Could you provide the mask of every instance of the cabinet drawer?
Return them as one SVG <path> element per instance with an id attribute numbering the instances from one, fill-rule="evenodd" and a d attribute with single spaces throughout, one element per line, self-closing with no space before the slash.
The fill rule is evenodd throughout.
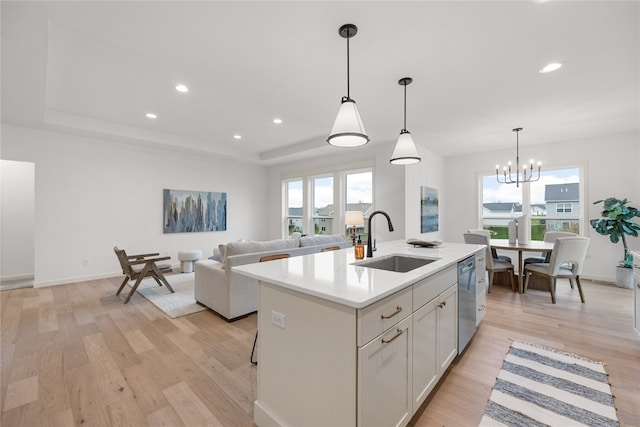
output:
<path id="1" fill-rule="evenodd" d="M 418 282 L 413 285 L 413 312 L 422 306 L 453 285 L 457 282 L 457 275 L 456 266 L 454 265 L 431 276 Z"/>
<path id="2" fill-rule="evenodd" d="M 362 346 L 375 337 L 379 335 L 395 324 L 404 319 L 412 313 L 412 297 L 411 286 L 386 298 L 358 311 L 357 336 L 357 345 Z"/>
<path id="3" fill-rule="evenodd" d="M 476 326 L 478 326 L 486 314 L 486 291 L 484 291 L 477 297 L 476 302 Z"/>

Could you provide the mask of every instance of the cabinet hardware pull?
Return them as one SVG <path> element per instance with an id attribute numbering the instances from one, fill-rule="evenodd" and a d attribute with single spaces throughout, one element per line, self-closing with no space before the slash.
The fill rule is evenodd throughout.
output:
<path id="1" fill-rule="evenodd" d="M 485 280 L 483 276 L 482 278 L 480 278 L 478 279 L 478 283 L 484 283 Z"/>
<path id="2" fill-rule="evenodd" d="M 480 309 L 477 311 L 484 311 L 486 309 L 486 305 L 482 305 Z"/>
<path id="3" fill-rule="evenodd" d="M 401 335 L 402 335 L 403 331 L 401 329 L 397 329 L 397 332 L 395 336 L 388 340 L 385 340 L 384 338 L 381 340 L 383 344 L 385 344 L 389 343 L 393 341 Z"/>
<path id="4" fill-rule="evenodd" d="M 401 306 L 397 306 L 396 309 L 396 311 L 390 315 L 387 316 L 383 314 L 381 315 L 381 319 L 388 319 L 393 317 L 398 314 L 403 310 Z"/>
<path id="5" fill-rule="evenodd" d="M 485 260 L 485 258 L 483 257 L 481 258 L 479 258 L 478 261 L 480 262 L 484 262 Z"/>

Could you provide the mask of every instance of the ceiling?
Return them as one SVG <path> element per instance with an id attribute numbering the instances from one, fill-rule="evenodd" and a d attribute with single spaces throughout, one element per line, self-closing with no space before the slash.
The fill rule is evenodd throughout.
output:
<path id="1" fill-rule="evenodd" d="M 269 165 L 342 150 L 328 145 L 326 139 L 346 90 L 346 41 L 337 34 L 341 24 L 356 23 L 359 33 L 350 41 L 351 97 L 355 99 L 372 145 L 395 141 L 403 124 L 403 89 L 397 80 L 408 75 L 414 82 L 407 87 L 407 126 L 417 144 L 444 157 L 514 147 L 513 127 L 522 127 L 520 146 L 639 131 L 640 31 L 640 4 L 636 1 L 538 1 L 397 1 L 351 2 L 139 1 L 1 2 L 1 54 L 2 122 L 112 140 L 217 155 L 240 156 L 249 161 Z M 549 62 L 562 62 L 562 69 L 544 75 L 537 71 Z M 173 87 L 180 82 L 190 87 L 189 93 L 178 93 Z M 144 116 L 148 111 L 159 115 L 154 121 Z M 284 121 L 279 126 L 271 122 L 276 116 Z"/>

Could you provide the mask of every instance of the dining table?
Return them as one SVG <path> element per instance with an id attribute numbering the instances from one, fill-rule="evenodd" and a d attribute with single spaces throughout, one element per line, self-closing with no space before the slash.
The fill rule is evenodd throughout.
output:
<path id="1" fill-rule="evenodd" d="M 523 294 L 524 288 L 524 279 L 523 256 L 523 252 L 535 252 L 544 253 L 551 252 L 554 246 L 554 242 L 549 242 L 534 240 L 529 241 L 526 243 L 522 243 L 518 241 L 512 243 L 507 239 L 490 239 L 490 244 L 493 248 L 501 250 L 509 250 L 518 252 L 518 292 Z"/>

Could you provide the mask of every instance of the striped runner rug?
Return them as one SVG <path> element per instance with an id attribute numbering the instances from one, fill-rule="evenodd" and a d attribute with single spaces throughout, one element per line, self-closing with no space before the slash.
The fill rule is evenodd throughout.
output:
<path id="1" fill-rule="evenodd" d="M 498 376 L 479 426 L 619 426 L 614 401 L 603 364 L 550 348 L 513 341 Z"/>

